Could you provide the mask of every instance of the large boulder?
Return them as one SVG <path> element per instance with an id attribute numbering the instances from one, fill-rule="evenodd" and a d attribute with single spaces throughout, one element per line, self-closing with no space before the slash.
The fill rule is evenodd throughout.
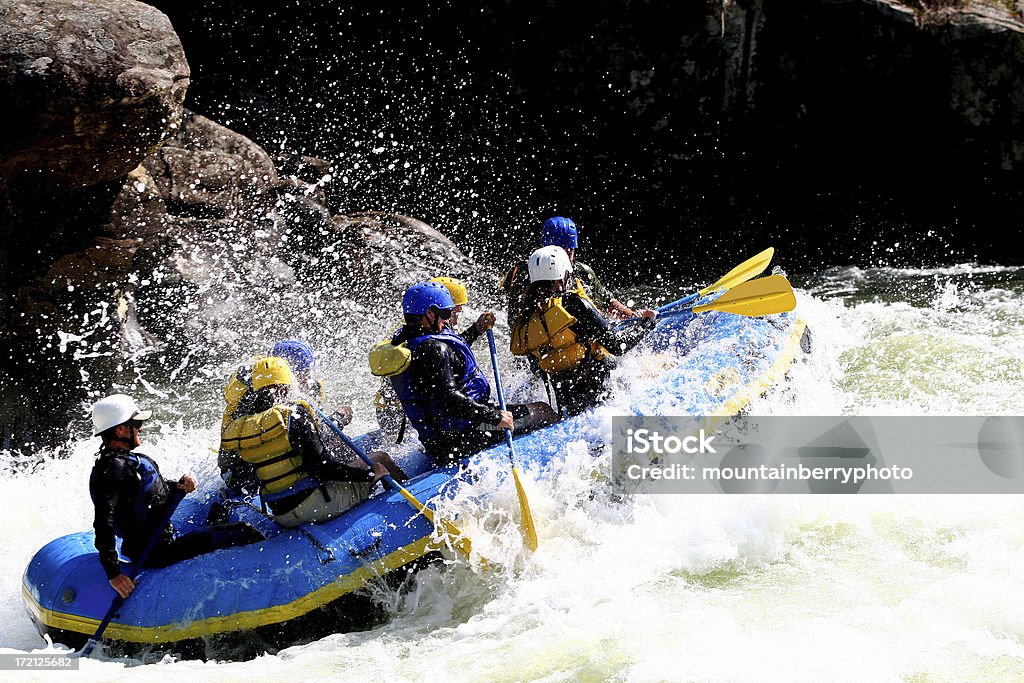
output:
<path id="1" fill-rule="evenodd" d="M 264 215 L 275 199 L 270 193 L 278 184 L 277 172 L 269 156 L 249 139 L 195 113 L 186 112 L 178 130 L 157 150 L 145 160 L 144 164 L 157 183 L 161 195 L 174 214 L 207 218 L 220 218 L 235 216 L 257 219 Z"/>
<path id="2" fill-rule="evenodd" d="M 278 336 L 321 333 L 321 344 L 354 355 L 363 342 L 335 323 L 336 312 L 379 309 L 381 302 L 396 301 L 404 285 L 430 275 L 473 268 L 471 262 L 443 235 L 413 218 L 385 214 L 333 215 L 325 188 L 332 188 L 331 162 L 282 150 L 282 173 L 267 152 L 251 140 L 181 106 L 190 75 L 180 43 L 165 15 L 134 0 L 0 0 L 0 86 L 5 90 L 5 126 L 0 131 L 0 447 L 29 453 L 64 441 L 69 422 L 86 429 L 86 404 L 112 389 L 166 396 L 153 385 L 201 381 L 215 375 L 219 362 L 259 348 Z"/>
<path id="3" fill-rule="evenodd" d="M 62 438 L 52 427 L 66 422 L 68 409 L 95 387 L 130 378 L 134 350 L 157 342 L 136 323 L 131 277 L 135 255 L 143 246 L 161 242 L 168 226 L 165 205 L 152 178 L 138 165 L 178 125 L 190 73 L 180 41 L 166 16 L 151 6 L 129 0 L 0 0 L 0 86 L 4 93 L 4 126 L 0 128 L 0 395 L 5 396 L 0 419 L 0 448 L 20 448 Z"/>
<path id="4" fill-rule="evenodd" d="M 250 140 L 194 112 L 186 112 L 173 136 L 121 179 L 80 191 L 91 210 L 74 212 L 79 218 L 74 235 L 66 229 L 47 256 L 2 294 L 5 305 L 0 325 L 8 340 L 2 356 L 11 359 L 0 376 L 0 401 L 11 405 L 0 412 L 0 440 L 4 447 L 30 451 L 63 438 L 68 413 L 84 416 L 75 406 L 115 387 L 123 391 L 147 391 L 171 381 L 191 383 L 211 377 L 218 364 L 265 347 L 270 339 L 317 334 L 321 344 L 350 359 L 361 355 L 363 340 L 349 334 L 327 311 L 376 311 L 379 322 L 393 324 L 402 289 L 411 283 L 439 273 L 464 275 L 480 270 L 454 243 L 429 225 L 407 216 L 377 212 L 334 216 L 324 204 L 322 186 L 330 182 L 329 162 L 306 157 L 283 178 L 266 152 Z"/>
<path id="5" fill-rule="evenodd" d="M 180 116 L 190 74 L 182 46 L 168 18 L 154 7 L 132 0 L 0 0 L 0 88 L 4 90 L 5 124 L 0 130 L 0 186 L 17 181 L 30 181 L 33 185 L 54 188 L 83 187 L 122 177 L 138 165 L 161 141 Z"/>

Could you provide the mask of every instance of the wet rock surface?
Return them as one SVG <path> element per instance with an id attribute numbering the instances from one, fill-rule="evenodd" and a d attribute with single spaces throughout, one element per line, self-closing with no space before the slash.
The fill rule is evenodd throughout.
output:
<path id="1" fill-rule="evenodd" d="M 4 0 L 0 5 L 0 82 L 4 92 L 6 126 L 0 127 L 0 183 L 27 183 L 48 188 L 85 187 L 124 176 L 161 142 L 165 132 L 180 115 L 191 75 L 181 43 L 166 15 L 147 4 L 122 0 Z"/>
<path id="2" fill-rule="evenodd" d="M 306 336 L 335 321 L 308 319 L 317 301 L 349 299 L 352 306 L 372 307 L 391 319 L 395 313 L 381 308 L 381 301 L 397 302 L 403 287 L 438 273 L 466 274 L 478 269 L 450 240 L 423 222 L 406 216 L 373 211 L 350 216 L 330 213 L 318 184 L 329 182 L 329 162 L 307 158 L 302 167 L 318 169 L 312 184 L 295 174 L 281 178 L 269 155 L 251 141 L 198 114 L 186 110 L 176 131 L 115 186 L 105 186 L 89 199 L 107 211 L 96 211 L 83 248 L 57 256 L 28 283 L 14 284 L 6 293 L 10 314 L 4 321 L 5 394 L 29 405 L 28 411 L 5 412 L 4 448 L 33 447 L 48 442 L 45 421 L 32 411 L 42 402 L 57 406 L 60 424 L 71 410 L 83 426 L 84 403 L 114 386 L 130 392 L 142 379 L 189 381 L 213 362 L 266 346 L 270 338 L 299 334 L 289 323 L 302 324 Z M 48 434 L 62 441 L 62 431 Z M 326 293 L 310 298 L 321 287 Z"/>

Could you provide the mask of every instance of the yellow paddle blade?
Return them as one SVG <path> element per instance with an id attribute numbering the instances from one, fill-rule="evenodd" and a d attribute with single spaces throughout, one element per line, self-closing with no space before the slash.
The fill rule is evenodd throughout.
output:
<path id="1" fill-rule="evenodd" d="M 796 298 L 791 285 L 783 275 L 775 274 L 738 285 L 714 301 L 707 304 L 693 307 L 692 312 L 697 313 L 710 310 L 717 310 L 745 316 L 760 316 L 792 311 L 796 305 Z"/>
<path id="2" fill-rule="evenodd" d="M 453 544 L 465 557 L 469 558 L 471 551 L 471 543 L 469 539 L 465 537 L 457 527 L 449 521 L 442 518 L 439 522 L 435 520 L 434 511 L 426 506 L 417 499 L 413 494 L 403 487 L 399 487 L 399 491 L 408 502 L 428 519 L 432 523 L 436 526 L 441 526 L 451 539 Z"/>
<path id="3" fill-rule="evenodd" d="M 735 267 L 713 284 L 698 291 L 701 296 L 724 289 L 730 289 L 759 275 L 766 269 L 774 254 L 774 248 L 770 247 Z"/>
<path id="4" fill-rule="evenodd" d="M 532 515 L 523 485 L 520 478 L 518 467 L 513 467 L 513 474 L 514 478 L 520 505 L 521 515 L 520 525 L 524 539 L 524 544 L 531 552 L 536 550 L 538 546 L 538 539 Z"/>

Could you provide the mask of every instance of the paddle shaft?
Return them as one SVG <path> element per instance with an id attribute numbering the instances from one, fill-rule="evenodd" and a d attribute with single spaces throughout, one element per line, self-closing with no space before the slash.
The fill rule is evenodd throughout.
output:
<path id="1" fill-rule="evenodd" d="M 676 310 L 672 310 L 664 313 L 659 316 L 658 320 L 662 320 L 680 316 L 685 315 L 691 314 L 692 310 L 692 306 L 690 307 L 684 308 Z"/>
<path id="2" fill-rule="evenodd" d="M 140 555 L 132 565 L 129 576 L 133 581 L 143 569 L 145 564 L 160 538 L 164 530 L 170 522 L 172 516 L 185 494 L 182 489 L 176 488 L 172 492 L 168 507 L 159 524 Z M 79 655 L 87 658 L 98 643 L 110 622 L 127 599 L 117 594 L 113 600 L 107 612 L 93 636 L 87 642 Z"/>
<path id="3" fill-rule="evenodd" d="M 659 314 L 657 320 L 660 321 L 684 315 L 688 315 L 692 314 L 693 305 L 683 308 L 679 308 Z M 630 318 L 619 322 L 614 325 L 620 329 L 626 326 L 640 321 L 643 319 L 638 317 L 636 318 Z"/>
<path id="4" fill-rule="evenodd" d="M 531 509 L 515 461 L 511 429 L 504 430 L 513 477 L 520 506 L 520 524 L 525 546 L 531 551 L 535 551 L 538 546 L 538 539 Z M 487 333 L 499 406 L 502 411 L 507 410 L 497 361 L 497 354 L 493 331 L 488 328 Z"/>
<path id="5" fill-rule="evenodd" d="M 664 319 L 689 313 L 700 313 L 707 310 L 718 310 L 735 314 L 754 317 L 786 312 L 794 309 L 796 304 L 795 296 L 792 287 L 786 278 L 779 273 L 737 285 L 708 303 L 668 311 L 660 317 Z M 619 327 L 641 319 L 634 318 L 618 323 Z"/>
<path id="6" fill-rule="evenodd" d="M 774 248 L 770 247 L 745 261 L 732 269 L 713 284 L 681 299 L 658 307 L 657 312 L 662 313 L 678 307 L 688 306 L 696 302 L 701 297 L 722 290 L 727 290 L 751 279 L 762 273 L 766 269 L 774 254 Z"/>
<path id="7" fill-rule="evenodd" d="M 380 478 L 387 486 L 398 491 L 407 502 L 427 519 L 430 523 L 441 526 L 450 537 L 454 539 L 453 545 L 468 558 L 471 554 L 471 543 L 454 524 L 443 518 L 435 518 L 434 511 L 416 498 L 409 490 L 397 482 L 389 473 Z M 316 412 L 325 422 L 331 430 L 369 466 L 372 470 L 374 466 L 373 462 L 363 450 L 335 424 L 331 418 L 318 408 L 314 408 Z"/>
<path id="8" fill-rule="evenodd" d="M 666 312 L 679 307 L 688 306 L 698 300 L 700 297 L 700 293 L 695 293 L 675 301 L 659 306 L 656 310 L 660 315 Z"/>
<path id="9" fill-rule="evenodd" d="M 363 450 L 335 424 L 333 420 L 321 410 L 315 407 L 317 413 L 334 433 L 373 471 L 375 464 Z M 391 488 L 401 491 L 406 491 L 389 473 L 380 478 Z"/>
<path id="10" fill-rule="evenodd" d="M 490 328 L 487 332 L 488 341 L 491 355 L 492 367 L 495 379 L 496 391 L 499 403 L 500 410 L 505 412 L 506 406 L 497 361 L 496 347 L 493 332 Z M 514 465 L 514 448 L 512 438 L 512 431 L 506 428 L 504 431 L 507 444 L 509 448 L 509 456 Z"/>
<path id="11" fill-rule="evenodd" d="M 687 314 L 691 311 L 692 306 L 688 306 L 684 308 L 678 308 L 669 310 L 663 313 L 659 312 L 658 321 L 677 316 Z M 638 322 L 644 319 L 641 317 L 634 317 L 622 320 L 613 324 L 616 329 L 621 329 Z"/>

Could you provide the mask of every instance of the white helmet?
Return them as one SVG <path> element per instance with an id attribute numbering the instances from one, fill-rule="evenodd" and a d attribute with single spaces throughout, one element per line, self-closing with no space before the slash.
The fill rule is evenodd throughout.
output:
<path id="1" fill-rule="evenodd" d="M 561 247 L 552 245 L 539 248 L 528 259 L 528 269 L 531 282 L 563 280 L 567 273 L 573 272 L 573 266 L 566 251 Z"/>
<path id="2" fill-rule="evenodd" d="M 97 435 L 111 428 L 129 421 L 129 420 L 144 421 L 151 417 L 151 411 L 142 411 L 131 397 L 123 394 L 115 394 L 102 399 L 93 405 L 92 412 L 92 419 L 94 427 L 94 434 Z"/>

